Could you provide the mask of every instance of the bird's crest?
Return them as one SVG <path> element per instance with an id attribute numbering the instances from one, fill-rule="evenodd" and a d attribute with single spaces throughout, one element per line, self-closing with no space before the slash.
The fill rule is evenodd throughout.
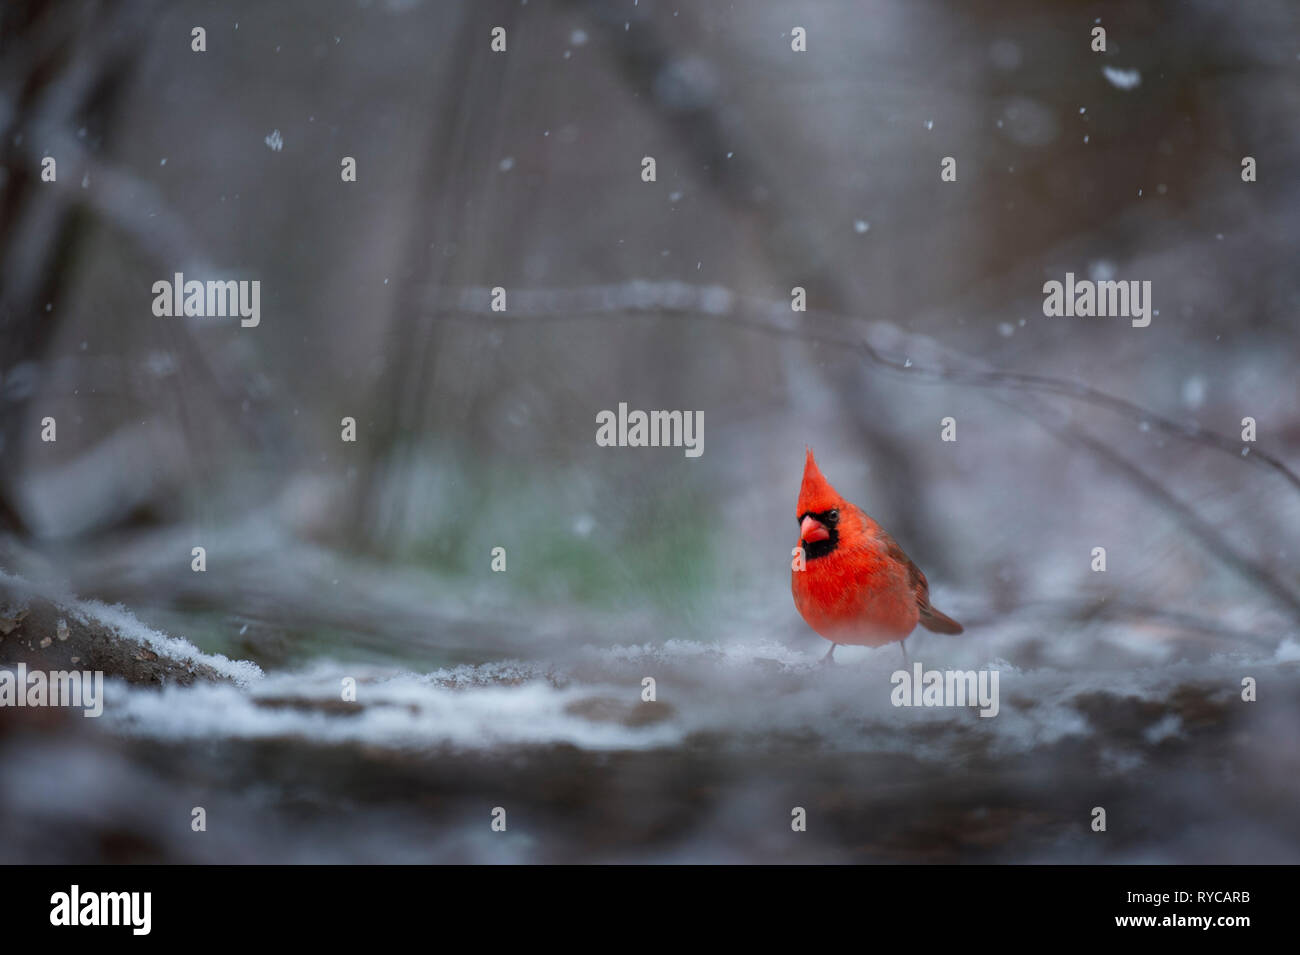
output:
<path id="1" fill-rule="evenodd" d="M 815 461 L 812 450 L 808 448 L 807 452 L 804 472 L 796 509 L 796 517 L 809 513 L 818 514 L 844 505 L 843 499 L 821 473 Z"/>

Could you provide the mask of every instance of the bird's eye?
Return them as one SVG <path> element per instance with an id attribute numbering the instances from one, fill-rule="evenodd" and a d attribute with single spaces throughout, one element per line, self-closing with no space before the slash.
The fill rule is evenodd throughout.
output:
<path id="1" fill-rule="evenodd" d="M 838 509 L 833 509 L 829 511 L 827 517 L 830 522 L 834 522 L 838 521 L 839 517 L 839 513 Z"/>

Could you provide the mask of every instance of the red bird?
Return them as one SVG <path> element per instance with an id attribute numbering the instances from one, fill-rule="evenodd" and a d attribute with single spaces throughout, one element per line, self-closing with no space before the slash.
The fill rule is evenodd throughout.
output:
<path id="1" fill-rule="evenodd" d="M 878 647 L 890 642 L 903 642 L 918 624 L 934 632 L 958 635 L 964 627 L 930 605 L 927 578 L 883 529 L 861 509 L 843 499 L 822 475 L 809 448 L 796 509 L 805 569 L 792 569 L 792 592 L 796 607 L 812 629 L 833 643 L 822 661 L 833 661 L 834 647 L 843 644 Z"/>

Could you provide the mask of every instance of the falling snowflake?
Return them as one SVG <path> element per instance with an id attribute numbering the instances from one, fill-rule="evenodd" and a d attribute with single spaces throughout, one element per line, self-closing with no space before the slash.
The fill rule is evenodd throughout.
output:
<path id="1" fill-rule="evenodd" d="M 1135 69 L 1124 70 L 1109 66 L 1105 66 L 1102 71 L 1107 80 L 1114 86 L 1122 90 L 1129 90 L 1137 87 L 1141 82 L 1141 76 L 1139 71 Z"/>
<path id="2" fill-rule="evenodd" d="M 274 129 L 269 135 L 265 137 L 264 141 L 271 150 L 277 152 L 281 151 L 283 147 L 283 140 L 279 129 Z"/>

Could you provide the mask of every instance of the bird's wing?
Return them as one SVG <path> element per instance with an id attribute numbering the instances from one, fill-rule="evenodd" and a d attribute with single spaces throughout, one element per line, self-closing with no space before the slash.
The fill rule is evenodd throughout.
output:
<path id="1" fill-rule="evenodd" d="M 909 586 L 914 594 L 918 605 L 922 610 L 930 607 L 928 584 L 927 578 L 917 565 L 913 562 L 892 537 L 882 529 L 879 533 L 879 540 L 884 545 L 887 556 L 903 565 L 907 569 Z"/>
<path id="2" fill-rule="evenodd" d="M 935 609 L 930 603 L 928 582 L 924 574 L 904 552 L 894 539 L 881 529 L 880 540 L 885 547 L 887 555 L 905 566 L 908 573 L 909 583 L 918 605 L 920 625 L 934 632 L 948 634 L 961 634 L 965 629 L 957 621 Z"/>

